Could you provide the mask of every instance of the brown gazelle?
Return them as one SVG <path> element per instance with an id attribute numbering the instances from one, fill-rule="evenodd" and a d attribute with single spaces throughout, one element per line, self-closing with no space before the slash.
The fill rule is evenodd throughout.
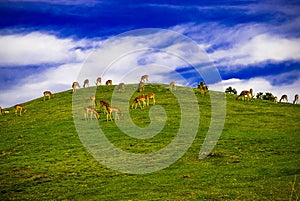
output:
<path id="1" fill-rule="evenodd" d="M 245 102 L 246 98 L 245 98 L 246 96 L 248 101 L 252 99 L 253 95 L 253 90 L 252 89 L 248 90 L 250 91 L 244 90 L 239 94 L 241 95 L 238 95 L 236 99 L 238 100 L 242 97 L 243 97 Z"/>
<path id="2" fill-rule="evenodd" d="M 205 84 L 204 82 L 200 82 L 200 85 L 199 83 L 198 87 L 200 90 L 200 94 L 204 94 L 205 96 L 206 92 L 207 94 L 208 88 Z"/>
<path id="3" fill-rule="evenodd" d="M 44 98 L 44 102 L 47 96 L 49 100 L 50 99 L 52 99 L 50 98 L 54 96 L 50 91 L 45 91 L 43 92 Z"/>
<path id="4" fill-rule="evenodd" d="M 95 82 L 96 86 L 103 84 L 102 83 L 102 78 L 100 77 L 99 76 L 96 80 L 96 84 Z"/>
<path id="5" fill-rule="evenodd" d="M 104 100 L 100 100 L 100 112 L 103 112 L 103 106 L 104 108 L 105 109 L 110 106 L 108 102 Z"/>
<path id="6" fill-rule="evenodd" d="M 119 83 L 118 87 L 118 91 L 125 90 L 125 83 Z"/>
<path id="7" fill-rule="evenodd" d="M 107 119 L 107 122 L 109 117 L 112 122 L 112 118 L 111 116 L 112 112 L 112 108 L 107 101 L 103 100 L 100 100 L 100 112 L 104 112 L 106 114 L 106 121 Z M 104 111 L 103 110 L 104 107 Z"/>
<path id="8" fill-rule="evenodd" d="M 282 95 L 280 100 L 278 101 L 281 102 L 282 100 L 286 100 L 287 103 L 288 101 L 288 97 L 285 93 L 284 95 Z"/>
<path id="9" fill-rule="evenodd" d="M 131 105 L 131 108 L 135 107 L 136 110 L 137 106 L 138 104 L 142 110 L 143 106 L 144 108 L 146 104 L 146 101 L 145 103 L 146 97 L 143 95 L 136 97 L 133 101 Z M 143 105 L 142 107 L 140 102 L 144 103 L 143 104 Z"/>
<path id="10" fill-rule="evenodd" d="M 139 85 L 138 86 L 138 91 L 140 92 L 144 91 L 145 84 L 143 83 L 145 82 L 140 81 Z"/>
<path id="11" fill-rule="evenodd" d="M 299 95 L 297 94 L 296 93 L 295 98 L 293 102 L 293 104 L 297 104 L 299 99 Z"/>
<path id="12" fill-rule="evenodd" d="M 89 87 L 89 80 L 87 79 L 85 80 L 84 81 L 83 88 Z"/>
<path id="13" fill-rule="evenodd" d="M 107 80 L 106 83 L 106 85 L 112 85 L 112 80 Z"/>
<path id="14" fill-rule="evenodd" d="M 150 103 L 150 99 L 154 100 L 153 101 L 153 105 L 155 105 L 155 94 L 151 93 L 149 94 L 148 94 L 145 96 L 147 101 L 147 105 L 148 107 Z"/>
<path id="15" fill-rule="evenodd" d="M 148 78 L 149 80 L 149 75 L 145 75 L 141 76 L 141 77 L 140 81 L 143 82 L 148 82 L 149 81 Z"/>
<path id="16" fill-rule="evenodd" d="M 124 115 L 122 111 L 117 107 L 111 107 L 112 112 L 116 113 L 115 114 L 115 118 L 118 120 L 119 119 L 124 119 Z"/>
<path id="17" fill-rule="evenodd" d="M 22 116 L 22 112 L 25 113 L 26 112 L 26 108 L 25 110 L 21 104 L 17 104 L 16 106 L 15 104 L 15 113 L 17 116 L 18 110 L 21 117 Z"/>
<path id="18" fill-rule="evenodd" d="M 118 107 L 108 106 L 106 108 L 106 121 L 107 119 L 107 122 L 109 117 L 112 122 L 112 113 L 116 114 L 115 115 L 115 119 L 117 120 L 120 119 L 120 115 L 122 120 L 123 118 L 124 120 L 124 115 Z"/>
<path id="19" fill-rule="evenodd" d="M 169 90 L 171 91 L 176 90 L 176 85 L 175 81 L 171 81 L 173 82 L 170 82 L 168 89 Z"/>
<path id="20" fill-rule="evenodd" d="M 88 106 L 84 108 L 84 116 L 85 120 L 88 120 L 89 118 L 89 113 L 90 115 L 90 120 L 92 120 L 94 115 L 98 120 L 100 119 L 100 115 L 99 114 L 94 107 L 90 106 Z"/>
<path id="21" fill-rule="evenodd" d="M 72 87 L 74 93 L 76 90 L 76 88 L 80 88 L 80 86 L 78 82 L 73 82 Z"/>

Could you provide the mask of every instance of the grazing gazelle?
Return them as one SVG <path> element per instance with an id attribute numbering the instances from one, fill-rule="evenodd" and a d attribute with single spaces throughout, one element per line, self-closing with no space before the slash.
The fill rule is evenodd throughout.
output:
<path id="1" fill-rule="evenodd" d="M 90 95 L 90 98 L 94 107 L 97 106 L 96 98 L 93 94 L 91 97 Z"/>
<path id="2" fill-rule="evenodd" d="M 97 87 L 99 83 L 100 86 L 102 83 L 102 78 L 100 77 L 99 76 L 96 80 L 96 83 L 95 83 Z"/>
<path id="3" fill-rule="evenodd" d="M 176 85 L 175 81 L 171 81 L 173 82 L 170 82 L 168 89 L 169 90 L 171 91 L 176 90 L 176 86 L 175 83 Z"/>
<path id="4" fill-rule="evenodd" d="M 52 99 L 50 98 L 55 96 L 49 91 L 45 91 L 43 92 L 44 98 L 44 102 L 47 96 L 49 100 L 50 99 Z"/>
<path id="5" fill-rule="evenodd" d="M 106 85 L 112 85 L 112 80 L 107 80 L 106 83 Z"/>
<path id="6" fill-rule="evenodd" d="M 299 95 L 297 94 L 296 93 L 295 98 L 293 102 L 293 104 L 297 104 L 299 99 Z"/>
<path id="7" fill-rule="evenodd" d="M 145 75 L 141 76 L 140 82 L 148 82 L 149 81 L 148 78 L 149 80 L 149 75 Z"/>
<path id="8" fill-rule="evenodd" d="M 125 88 L 125 83 L 119 83 L 118 87 L 118 91 L 124 90 Z"/>
<path id="9" fill-rule="evenodd" d="M 140 81 L 139 85 L 138 86 L 138 91 L 140 92 L 144 91 L 145 84 L 143 83 L 145 82 Z"/>
<path id="10" fill-rule="evenodd" d="M 24 112 L 25 114 L 26 110 L 26 108 L 25 110 L 21 104 L 17 104 L 16 106 L 15 104 L 15 113 L 17 116 L 18 110 L 21 117 L 23 115 L 20 113 Z"/>
<path id="11" fill-rule="evenodd" d="M 100 117 L 100 116 L 94 107 L 90 106 L 88 106 L 84 108 L 84 116 L 85 120 L 89 120 L 88 119 L 90 113 L 90 120 L 92 120 L 94 115 L 99 121 Z"/>
<path id="12" fill-rule="evenodd" d="M 200 90 L 200 94 L 204 94 L 205 96 L 206 92 L 207 94 L 208 88 L 205 84 L 204 82 L 200 82 L 200 85 L 199 83 L 198 87 Z"/>
<path id="13" fill-rule="evenodd" d="M 111 107 L 112 112 L 116 113 L 115 114 L 115 117 L 117 120 L 120 119 L 121 116 L 122 121 L 124 119 L 124 115 L 122 111 L 117 107 Z"/>
<path id="14" fill-rule="evenodd" d="M 149 106 L 150 100 L 151 98 L 153 101 L 153 105 L 155 105 L 155 94 L 151 93 L 149 94 L 148 94 L 145 96 L 147 101 L 147 106 Z"/>
<path id="15" fill-rule="evenodd" d="M 107 119 L 107 122 L 109 117 L 112 122 L 112 116 L 111 116 L 113 112 L 115 115 L 115 119 L 118 120 L 119 120 L 121 115 L 121 119 L 124 119 L 124 115 L 122 111 L 117 107 L 109 106 L 107 106 L 106 109 L 106 121 Z"/>
<path id="16" fill-rule="evenodd" d="M 248 101 L 252 99 L 253 95 L 253 89 L 248 90 L 250 91 L 244 90 L 239 94 L 241 95 L 238 95 L 236 99 L 238 100 L 242 97 L 243 97 L 245 102 L 246 98 L 245 98 L 247 95 L 247 99 Z"/>
<path id="17" fill-rule="evenodd" d="M 287 103 L 288 101 L 288 97 L 285 93 L 284 95 L 282 95 L 280 100 L 278 101 L 281 102 L 282 100 L 286 100 Z"/>
<path id="18" fill-rule="evenodd" d="M 106 118 L 107 122 L 109 117 L 111 120 L 112 122 L 112 118 L 111 116 L 112 112 L 112 108 L 107 101 L 103 100 L 100 100 L 100 112 L 102 112 L 106 114 Z"/>
<path id="19" fill-rule="evenodd" d="M 110 106 L 108 102 L 104 100 L 100 100 L 100 112 L 103 112 L 103 107 L 104 105 L 104 109 L 105 109 Z"/>
<path id="20" fill-rule="evenodd" d="M 87 79 L 85 80 L 84 81 L 83 88 L 89 87 L 89 80 Z"/>
<path id="21" fill-rule="evenodd" d="M 78 82 L 73 82 L 72 87 L 74 93 L 76 90 L 76 88 L 80 88 L 80 86 Z"/>
<path id="22" fill-rule="evenodd" d="M 133 101 L 131 105 L 131 107 L 132 109 L 135 105 L 135 110 L 137 107 L 137 105 L 139 105 L 141 109 L 144 107 L 145 107 L 146 103 L 145 101 L 146 97 L 143 95 L 136 97 Z M 143 103 L 143 107 L 141 105 L 140 101 L 141 102 Z"/>

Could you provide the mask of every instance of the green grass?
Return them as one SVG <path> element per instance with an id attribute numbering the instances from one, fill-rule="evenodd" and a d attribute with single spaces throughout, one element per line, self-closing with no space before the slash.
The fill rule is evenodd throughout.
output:
<path id="1" fill-rule="evenodd" d="M 54 98 L 45 102 L 41 98 L 22 104 L 28 111 L 20 117 L 15 115 L 13 108 L 8 108 L 10 113 L 0 117 L 0 131 L 1 135 L 0 150 L 0 200 L 175 200 L 300 200 L 300 105 L 281 103 L 276 104 L 267 101 L 255 100 L 251 102 L 237 101 L 233 95 L 227 95 L 227 112 L 225 124 L 221 137 L 211 154 L 203 160 L 198 160 L 198 154 L 210 124 L 210 102 L 209 95 L 196 94 L 201 112 L 198 133 L 192 145 L 182 158 L 165 169 L 148 174 L 126 174 L 111 169 L 96 161 L 83 146 L 76 131 L 73 119 L 72 108 L 72 95 L 71 90 L 55 94 Z M 152 92 L 156 94 L 157 104 L 164 108 L 168 116 L 166 124 L 161 133 L 150 139 L 135 139 L 121 133 L 114 122 L 106 122 L 103 113 L 98 123 L 109 140 L 116 146 L 128 152 L 146 154 L 159 150 L 171 142 L 178 130 L 180 121 L 180 112 L 172 94 L 159 85 L 146 85 L 145 94 Z M 125 114 L 125 118 L 131 117 L 136 124 L 142 127 L 148 126 L 150 122 L 149 113 L 150 107 L 143 109 L 130 110 L 129 114 Z M 97 90 L 96 98 L 109 100 L 114 86 L 99 86 Z"/>

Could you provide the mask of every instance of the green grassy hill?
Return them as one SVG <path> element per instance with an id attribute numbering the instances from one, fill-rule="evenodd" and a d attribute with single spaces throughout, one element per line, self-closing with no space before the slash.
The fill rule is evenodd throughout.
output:
<path id="1" fill-rule="evenodd" d="M 225 124 L 222 134 L 212 153 L 205 159 L 199 160 L 198 155 L 210 123 L 210 96 L 196 93 L 201 114 L 199 130 L 193 143 L 183 157 L 173 164 L 162 170 L 148 174 L 126 174 L 111 169 L 98 162 L 85 148 L 77 134 L 73 119 L 72 108 L 72 94 L 71 90 L 55 94 L 54 98 L 44 102 L 41 98 L 22 104 L 28 111 L 21 116 L 15 116 L 13 108 L 7 108 L 11 112 L 0 117 L 0 131 L 1 135 L 0 148 L 0 200 L 140 200 L 295 200 L 300 198 L 300 105 L 296 105 L 281 103 L 275 104 L 271 102 L 260 100 L 255 100 L 251 102 L 237 101 L 233 95 L 227 95 L 227 112 Z M 179 106 L 171 93 L 165 90 L 165 86 L 153 85 L 146 85 L 145 94 L 152 92 L 156 94 L 157 104 L 164 108 L 168 117 L 165 127 L 161 133 L 150 139 L 135 139 L 121 133 L 114 122 L 107 122 L 103 113 L 98 123 L 109 140 L 118 147 L 128 152 L 145 154 L 157 151 L 172 141 L 179 128 L 180 118 L 180 112 L 175 109 Z M 130 110 L 130 114 L 125 114 L 125 118 L 131 117 L 136 124 L 142 127 L 148 126 L 150 122 L 149 113 L 151 106 L 144 109 Z M 97 90 L 96 98 L 109 100 L 114 86 L 99 86 Z M 82 110 L 82 123 L 84 121 Z"/>

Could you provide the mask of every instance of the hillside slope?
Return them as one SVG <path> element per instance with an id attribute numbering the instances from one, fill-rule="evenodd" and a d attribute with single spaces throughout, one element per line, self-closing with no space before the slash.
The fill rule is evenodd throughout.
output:
<path id="1" fill-rule="evenodd" d="M 198 132 L 193 144 L 184 155 L 177 162 L 162 170 L 148 174 L 136 175 L 122 173 L 111 169 L 98 162 L 85 148 L 81 142 L 75 127 L 72 111 L 72 94 L 70 90 L 55 94 L 54 98 L 44 102 L 42 97 L 23 104 L 28 111 L 21 116 L 16 116 L 11 107 L 9 114 L 0 117 L 0 131 L 1 135 L 0 150 L 0 178 L 1 200 L 30 200 L 53 199 L 80 200 L 218 200 L 293 200 L 300 196 L 300 145 L 300 105 L 296 105 L 281 103 L 276 104 L 267 101 L 255 100 L 251 102 L 237 101 L 233 95 L 227 95 L 227 112 L 225 125 L 221 136 L 212 153 L 206 159 L 198 160 L 198 154 L 210 124 L 210 95 L 202 95 L 197 91 L 196 95 L 201 113 Z M 169 144 L 175 136 L 180 126 L 180 111 L 172 93 L 166 91 L 165 86 L 155 85 L 147 85 L 145 93 L 155 93 L 157 105 L 162 106 L 168 116 L 165 128 L 157 135 L 150 139 L 135 139 L 121 133 L 114 122 L 106 122 L 105 115 L 101 114 L 99 124 L 109 140 L 116 146 L 128 152 L 146 154 L 159 150 Z M 142 109 L 130 110 L 130 114 L 125 114 L 125 118 L 131 117 L 134 123 L 142 127 L 147 127 L 150 123 L 149 112 L 152 105 Z M 96 98 L 109 100 L 114 86 L 99 86 L 97 90 Z M 84 122 L 82 109 L 82 122 Z"/>

